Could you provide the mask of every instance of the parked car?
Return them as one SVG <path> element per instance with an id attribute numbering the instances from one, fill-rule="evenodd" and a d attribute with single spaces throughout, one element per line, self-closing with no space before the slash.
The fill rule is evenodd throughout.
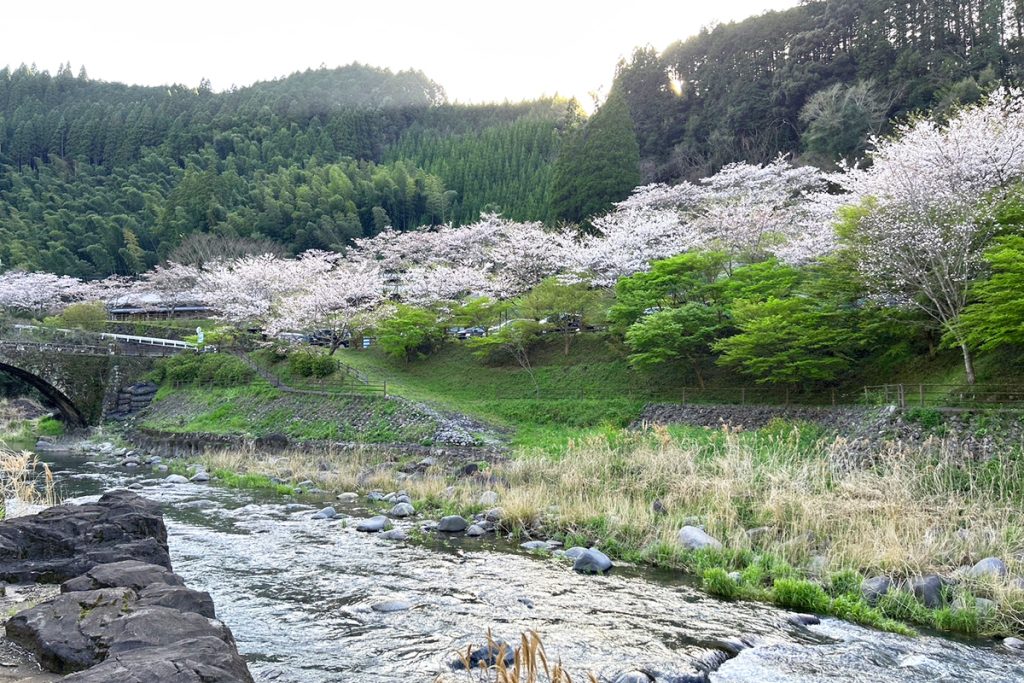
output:
<path id="1" fill-rule="evenodd" d="M 347 332 L 341 333 L 337 331 L 329 329 L 313 331 L 308 335 L 310 344 L 315 346 L 334 347 L 336 344 L 347 349 L 351 341 L 351 333 Z"/>

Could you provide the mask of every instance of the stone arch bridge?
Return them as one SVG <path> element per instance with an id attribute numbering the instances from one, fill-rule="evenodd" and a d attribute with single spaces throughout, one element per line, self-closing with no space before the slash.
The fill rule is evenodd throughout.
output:
<path id="1" fill-rule="evenodd" d="M 184 352 L 196 352 L 196 347 L 190 343 L 174 340 L 40 328 L 31 326 L 15 326 L 0 333 L 0 372 L 8 374 L 33 387 L 55 404 L 69 428 L 79 428 L 98 423 L 105 415 L 115 409 L 118 395 L 123 389 L 138 381 L 151 369 L 155 359 Z"/>

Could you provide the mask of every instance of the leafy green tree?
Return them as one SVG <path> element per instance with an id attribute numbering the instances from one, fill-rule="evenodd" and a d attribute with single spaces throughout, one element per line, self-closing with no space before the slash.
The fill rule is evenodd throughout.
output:
<path id="1" fill-rule="evenodd" d="M 554 331 L 562 336 L 564 353 L 568 356 L 572 341 L 583 327 L 592 322 L 601 314 L 603 297 L 600 291 L 592 289 L 584 282 L 565 284 L 553 277 L 541 282 L 518 301 L 519 311 L 524 317 L 543 322 L 545 329 Z"/>
<path id="2" fill-rule="evenodd" d="M 837 83 L 816 93 L 810 97 L 800 112 L 800 120 L 806 128 L 801 136 L 802 145 L 812 159 L 826 165 L 841 159 L 852 161 L 863 155 L 869 135 L 877 133 L 886 119 L 887 107 L 878 95 L 872 83 L 863 81 L 847 86 Z"/>
<path id="3" fill-rule="evenodd" d="M 436 350 L 444 340 L 444 330 L 438 322 L 435 313 L 429 310 L 408 306 L 400 305 L 392 316 L 379 323 L 376 328 L 377 342 L 386 355 L 408 361 L 418 357 L 422 358 Z"/>
<path id="4" fill-rule="evenodd" d="M 723 317 L 723 298 L 725 283 L 723 279 L 729 260 L 725 252 L 687 252 L 671 258 L 654 262 L 649 271 L 622 278 L 616 283 L 615 300 L 608 313 L 608 320 L 617 329 L 623 332 L 649 312 L 673 308 L 689 303 L 695 303 L 712 308 L 720 323 Z"/>
<path id="5" fill-rule="evenodd" d="M 648 370 L 682 361 L 688 363 L 694 372 L 700 387 L 704 389 L 704 379 L 700 363 L 711 354 L 710 344 L 721 335 L 723 328 L 722 318 L 713 308 L 699 303 L 686 303 L 678 307 L 659 311 L 642 318 L 629 327 L 625 339 L 631 351 L 629 359 L 634 366 Z"/>
<path id="6" fill-rule="evenodd" d="M 1024 237 L 1017 235 L 1009 235 L 997 239 L 984 255 L 991 269 L 991 274 L 974 285 L 971 292 L 974 301 L 966 309 L 961 318 L 961 326 L 968 343 L 977 349 L 990 350 L 1004 346 L 1024 347 Z"/>
<path id="7" fill-rule="evenodd" d="M 840 296 L 838 300 L 823 295 L 820 281 L 805 281 L 802 272 L 773 261 L 737 269 L 726 290 L 731 294 L 730 309 L 733 324 L 739 332 L 714 343 L 713 348 L 721 354 L 717 362 L 753 377 L 760 383 L 796 384 L 802 382 L 832 382 L 850 369 L 864 341 L 863 335 L 857 328 L 852 310 Z"/>
<path id="8" fill-rule="evenodd" d="M 451 322 L 462 327 L 481 327 L 485 329 L 495 323 L 503 313 L 508 311 L 511 307 L 511 302 L 494 300 L 488 297 L 476 297 L 463 302 L 450 313 Z"/>

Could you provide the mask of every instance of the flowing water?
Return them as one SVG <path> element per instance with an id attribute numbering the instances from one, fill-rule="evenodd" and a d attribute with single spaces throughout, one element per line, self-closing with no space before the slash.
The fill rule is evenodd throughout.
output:
<path id="1" fill-rule="evenodd" d="M 177 485 L 81 457 L 44 455 L 53 464 L 65 496 L 83 499 L 113 488 L 141 483 L 140 494 L 164 504 L 173 566 L 191 587 L 211 592 L 220 618 L 229 625 L 257 680 L 296 683 L 415 681 L 464 680 L 449 672 L 455 651 L 484 641 L 488 630 L 510 641 L 529 628 L 541 633 L 549 656 L 561 659 L 576 681 L 588 670 L 611 682 L 621 673 L 639 668 L 655 675 L 658 682 L 684 680 L 719 652 L 720 644 L 744 639 L 753 644 L 709 675 L 714 683 L 851 682 L 1024 681 L 1024 657 L 995 645 L 929 636 L 910 638 L 872 631 L 830 618 L 810 628 L 787 623 L 788 613 L 767 605 L 713 600 L 673 575 L 619 567 L 606 577 L 578 576 L 565 561 L 528 555 L 499 541 L 455 537 L 425 544 L 397 543 L 357 532 L 344 521 L 311 520 L 319 501 L 306 505 L 280 498 L 198 484 Z M 408 601 L 411 610 L 378 612 L 372 607 L 388 600 Z M 353 518 L 370 517 L 373 513 L 359 505 L 334 507 Z M 187 508 L 189 501 L 211 501 L 206 509 Z"/>

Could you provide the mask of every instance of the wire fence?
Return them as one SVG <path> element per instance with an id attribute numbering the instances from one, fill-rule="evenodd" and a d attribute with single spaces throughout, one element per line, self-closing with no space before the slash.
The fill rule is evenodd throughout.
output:
<path id="1" fill-rule="evenodd" d="M 900 383 L 864 386 L 862 402 L 871 405 L 893 405 L 902 408 L 1024 408 L 1024 385 Z"/>

